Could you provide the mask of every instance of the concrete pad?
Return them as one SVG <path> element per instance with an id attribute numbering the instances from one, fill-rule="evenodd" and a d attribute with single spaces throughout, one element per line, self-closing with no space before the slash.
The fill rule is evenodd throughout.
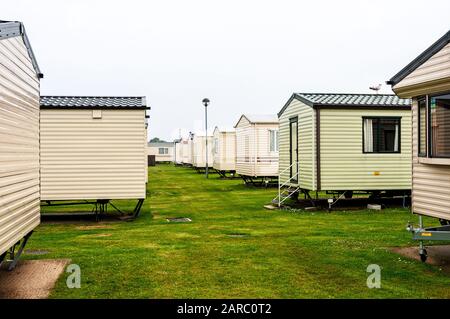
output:
<path id="1" fill-rule="evenodd" d="M 426 263 L 434 265 L 439 266 L 446 272 L 450 273 L 450 245 L 437 245 L 433 246 L 426 246 L 427 253 L 428 257 Z M 408 258 L 420 261 L 419 250 L 418 243 L 417 246 L 412 247 L 408 247 L 394 248 L 390 250 L 401 255 Z"/>
<path id="2" fill-rule="evenodd" d="M 68 259 L 60 259 L 58 260 L 33 260 L 19 261 L 15 269 L 11 271 L 7 271 L 3 266 L 0 270 L 0 298 L 5 299 L 43 299 L 48 297 L 56 282 L 59 277 L 64 271 L 70 260 Z"/>

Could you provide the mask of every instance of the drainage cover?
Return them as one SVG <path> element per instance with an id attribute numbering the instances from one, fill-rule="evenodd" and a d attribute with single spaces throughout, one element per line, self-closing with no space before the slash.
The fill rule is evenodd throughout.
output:
<path id="1" fill-rule="evenodd" d="M 167 221 L 170 222 L 182 222 L 180 223 L 189 222 L 193 221 L 189 218 L 181 217 L 177 217 L 175 218 L 167 218 Z"/>
<path id="2" fill-rule="evenodd" d="M 228 237 L 237 238 L 248 237 L 249 235 L 250 234 L 240 233 L 234 233 L 230 234 L 227 234 Z"/>
<path id="3" fill-rule="evenodd" d="M 49 251 L 43 250 L 25 250 L 25 252 L 24 253 L 28 255 L 45 255 L 49 253 Z"/>

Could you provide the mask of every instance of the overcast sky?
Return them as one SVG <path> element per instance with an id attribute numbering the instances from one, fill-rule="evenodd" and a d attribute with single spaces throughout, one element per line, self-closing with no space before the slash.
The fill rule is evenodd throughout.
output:
<path id="1" fill-rule="evenodd" d="M 266 114 L 277 113 L 293 92 L 327 92 L 370 93 L 369 86 L 383 83 L 450 29 L 450 0 L 433 0 L 327 1 L 323 0 L 305 1 L 259 1 L 169 0 L 160 1 L 66 0 L 16 0 L 2 6 L 0 19 L 24 21 L 34 52 L 45 77 L 41 82 L 41 95 L 145 95 L 150 106 L 149 136 L 167 139 L 177 138 L 179 129 L 184 133 L 202 128 L 204 109 L 200 101 L 205 97 L 210 98 L 209 125 L 211 130 L 216 126 L 232 127 L 242 113 Z M 383 85 L 382 93 L 391 93 L 390 87 Z"/>

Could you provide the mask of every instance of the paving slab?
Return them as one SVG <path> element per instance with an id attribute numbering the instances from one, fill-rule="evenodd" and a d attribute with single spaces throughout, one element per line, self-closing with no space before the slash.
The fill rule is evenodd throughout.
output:
<path id="1" fill-rule="evenodd" d="M 68 259 L 44 259 L 40 260 L 20 260 L 15 269 L 11 271 L 6 270 L 5 267 L 0 268 L 0 299 L 44 299 L 48 297 L 56 282 L 67 266 L 71 261 Z"/>

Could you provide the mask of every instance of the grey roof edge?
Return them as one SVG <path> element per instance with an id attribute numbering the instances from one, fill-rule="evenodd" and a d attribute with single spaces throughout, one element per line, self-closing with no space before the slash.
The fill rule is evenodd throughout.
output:
<path id="1" fill-rule="evenodd" d="M 247 119 L 247 121 L 251 124 L 263 123 L 266 124 L 274 123 L 279 124 L 276 122 L 260 122 L 256 121 L 256 122 L 250 120 L 246 115 L 247 114 L 242 114 L 239 118 L 239 119 L 233 127 L 234 128 L 236 128 L 239 123 L 242 119 L 243 118 Z"/>
<path id="2" fill-rule="evenodd" d="M 152 108 L 146 105 L 146 96 L 111 96 L 91 95 L 93 96 L 83 95 L 41 95 L 40 98 L 98 98 L 141 98 L 141 106 L 118 106 L 113 109 L 128 109 L 126 110 L 135 109 L 144 109 L 149 110 Z M 40 104 L 40 108 L 47 109 L 95 109 L 112 109 L 108 106 L 64 106 L 44 105 Z"/>
<path id="3" fill-rule="evenodd" d="M 390 79 L 391 80 L 386 81 L 386 84 L 393 86 L 397 84 L 419 67 L 434 55 L 438 52 L 450 42 L 450 30 L 440 38 L 413 60 L 401 70 Z"/>
<path id="4" fill-rule="evenodd" d="M 316 107 L 321 107 L 334 106 L 337 108 L 343 108 L 350 107 L 355 108 L 362 107 L 367 108 L 377 106 L 374 104 L 369 105 L 365 104 L 344 104 L 322 103 L 317 103 L 310 100 L 301 95 L 309 94 L 312 95 L 331 95 L 329 94 L 336 95 L 372 96 L 376 94 L 364 93 L 293 93 L 286 103 L 278 113 L 279 119 L 281 116 L 294 99 L 295 99 L 313 108 Z M 411 104 L 407 105 L 387 104 L 383 104 L 382 107 L 391 107 L 394 109 L 398 108 L 399 109 L 406 109 L 411 107 Z M 397 95 L 393 94 L 377 94 L 380 96 L 391 96 L 393 97 Z"/>
<path id="5" fill-rule="evenodd" d="M 28 37 L 23 23 L 16 21 L 0 21 L 0 39 L 5 39 L 18 36 L 22 36 L 24 43 L 32 63 L 34 69 L 38 78 L 40 79 L 44 77 L 43 73 L 41 72 L 34 53 L 33 51 Z"/>

